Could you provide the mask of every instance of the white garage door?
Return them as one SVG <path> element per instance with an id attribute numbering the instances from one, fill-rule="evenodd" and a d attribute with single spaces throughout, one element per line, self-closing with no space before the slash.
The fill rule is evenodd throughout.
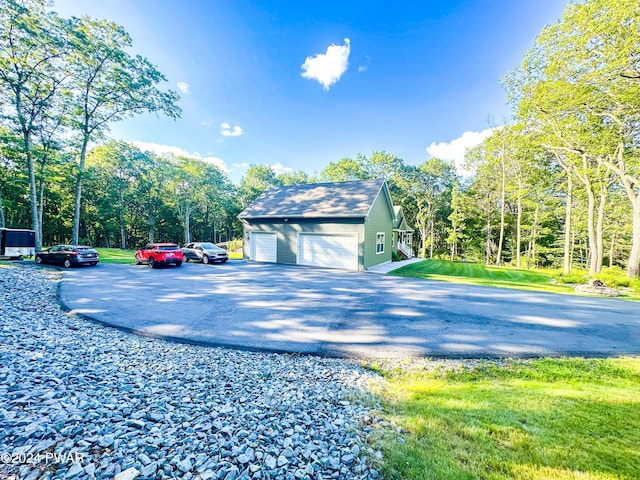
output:
<path id="1" fill-rule="evenodd" d="M 275 233 L 257 232 L 251 232 L 250 237 L 250 259 L 257 262 L 267 262 L 276 263 L 277 259 L 277 237 Z"/>
<path id="2" fill-rule="evenodd" d="M 332 268 L 339 268 L 353 270 L 358 270 L 358 239 L 357 235 L 334 234 L 308 234 L 300 233 L 298 237 L 298 248 L 297 263 L 301 265 L 318 266 Z"/>

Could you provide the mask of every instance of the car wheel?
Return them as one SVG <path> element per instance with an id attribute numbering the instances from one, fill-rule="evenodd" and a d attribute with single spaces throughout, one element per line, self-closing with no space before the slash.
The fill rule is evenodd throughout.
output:
<path id="1" fill-rule="evenodd" d="M 209 259 L 208 255 L 204 254 L 206 255 L 203 255 L 202 259 L 202 263 L 205 264 L 209 264 Z"/>
<path id="2" fill-rule="evenodd" d="M 66 268 L 70 268 L 72 265 L 72 263 L 70 259 L 65 259 L 63 263 L 63 266 Z"/>
<path id="3" fill-rule="evenodd" d="M 97 262 L 93 262 L 89 265 L 94 266 L 98 265 L 97 264 Z"/>
<path id="4" fill-rule="evenodd" d="M 136 253 L 135 258 L 135 264 L 137 265 L 141 265 L 142 263 L 142 262 Z"/>
<path id="5" fill-rule="evenodd" d="M 182 264 L 182 262 L 176 262 L 176 267 L 180 267 Z"/>
<path id="6" fill-rule="evenodd" d="M 189 257 L 185 255 L 184 258 L 184 262 L 187 263 L 188 263 L 190 259 Z"/>
<path id="7" fill-rule="evenodd" d="M 149 257 L 148 263 L 151 268 L 156 268 L 156 263 L 153 257 Z"/>
<path id="8" fill-rule="evenodd" d="M 39 265 L 43 263 L 43 261 L 41 257 L 40 256 L 36 256 L 35 259 L 35 263 Z"/>
<path id="9" fill-rule="evenodd" d="M 229 259 L 224 259 L 224 261 L 223 259 L 221 263 L 223 263 L 223 264 L 227 262 L 228 260 Z"/>

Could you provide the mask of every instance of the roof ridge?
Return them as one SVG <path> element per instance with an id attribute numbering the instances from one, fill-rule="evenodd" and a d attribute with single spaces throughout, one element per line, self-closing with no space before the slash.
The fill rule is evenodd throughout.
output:
<path id="1" fill-rule="evenodd" d="M 274 187 L 265 191 L 240 213 L 239 218 L 292 217 L 305 217 L 309 218 L 328 217 L 366 217 L 378 194 L 386 182 L 385 178 L 305 184 Z"/>

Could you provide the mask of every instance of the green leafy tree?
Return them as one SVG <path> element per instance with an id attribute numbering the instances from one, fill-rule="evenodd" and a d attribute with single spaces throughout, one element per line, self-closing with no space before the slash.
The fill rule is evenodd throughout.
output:
<path id="1" fill-rule="evenodd" d="M 241 202 L 243 207 L 247 206 L 261 194 L 268 189 L 282 185 L 275 172 L 272 168 L 266 165 L 250 165 L 246 173 L 242 178 L 240 184 L 240 188 Z"/>
<path id="2" fill-rule="evenodd" d="M 600 268 L 603 249 L 601 238 L 607 191 L 612 187 L 611 179 L 603 171 L 608 168 L 623 185 L 633 212 L 633 242 L 628 261 L 629 276 L 640 277 L 640 163 L 638 159 L 640 84 L 637 80 L 638 64 L 640 56 L 640 30 L 638 24 L 640 5 L 636 0 L 589 0 L 583 3 L 570 3 L 560 21 L 544 29 L 535 46 L 527 54 L 520 70 L 511 74 L 506 82 L 511 99 L 519 109 L 519 115 L 535 125 L 543 134 L 548 135 L 545 147 L 557 153 L 559 161 L 565 161 L 568 172 L 582 183 L 587 194 L 589 219 L 588 224 L 590 271 L 595 272 Z"/>
<path id="3" fill-rule="evenodd" d="M 446 249 L 448 218 L 451 212 L 451 191 L 456 180 L 455 168 L 452 163 L 436 158 L 432 158 L 417 166 L 406 166 L 396 172 L 393 182 L 397 190 L 396 196 L 402 200 L 402 205 L 409 222 L 415 226 L 420 237 L 419 256 L 432 258 L 439 243 Z"/>
<path id="4" fill-rule="evenodd" d="M 319 176 L 321 181 L 330 182 L 339 182 L 359 180 L 363 180 L 372 178 L 370 174 L 366 169 L 365 162 L 365 158 L 359 155 L 356 159 L 346 158 L 348 157 L 343 158 L 337 162 L 331 162 L 321 171 Z"/>
<path id="5" fill-rule="evenodd" d="M 8 116 L 7 126 L 20 135 L 29 184 L 29 195 L 32 227 L 35 232 L 35 247 L 38 252 L 42 247 L 42 231 L 38 209 L 36 166 L 33 149 L 34 136 L 47 117 L 55 117 L 55 112 L 59 107 L 58 96 L 68 75 L 64 60 L 68 45 L 61 20 L 58 16 L 47 10 L 47 3 L 42 0 L 5 0 L 0 3 L 0 102 L 5 105 Z"/>
<path id="6" fill-rule="evenodd" d="M 465 222 L 464 201 L 464 197 L 461 192 L 457 181 L 453 185 L 451 195 L 451 213 L 448 218 L 451 226 L 446 229 L 447 235 L 446 241 L 450 248 L 450 259 L 453 261 L 459 256 L 459 246 L 465 237 L 464 230 Z"/>
<path id="7" fill-rule="evenodd" d="M 292 185 L 300 185 L 304 184 L 313 183 L 315 179 L 302 170 L 296 170 L 298 171 L 283 173 L 278 175 L 277 179 L 280 184 L 285 186 Z"/>
<path id="8" fill-rule="evenodd" d="M 73 109 L 70 116 L 70 125 L 77 136 L 79 149 L 78 172 L 75 184 L 75 196 L 73 234 L 73 243 L 78 242 L 79 230 L 83 175 L 88 144 L 92 139 L 96 139 L 108 129 L 109 125 L 134 115 L 149 112 L 161 112 L 173 118 L 180 117 L 180 110 L 177 105 L 178 95 L 172 91 L 163 92 L 157 85 L 167 80 L 156 67 L 145 58 L 140 56 L 131 56 L 127 51 L 132 45 L 132 39 L 122 27 L 110 22 L 82 17 L 70 19 L 68 32 L 71 48 L 67 60 L 72 73 L 69 87 L 73 93 Z"/>

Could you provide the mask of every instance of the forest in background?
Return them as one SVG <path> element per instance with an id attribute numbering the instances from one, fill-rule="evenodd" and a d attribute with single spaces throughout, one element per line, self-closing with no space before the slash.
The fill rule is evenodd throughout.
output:
<path id="1" fill-rule="evenodd" d="M 607 265 L 626 269 L 629 277 L 640 277 L 640 4 L 635 0 L 592 0 L 568 5 L 560 21 L 543 29 L 519 68 L 501 78 L 514 117 L 494 128 L 491 136 L 466 154 L 466 167 L 472 174 L 461 178 L 451 162 L 433 158 L 412 166 L 391 153 L 380 151 L 332 161 L 322 170 L 311 174 L 301 171 L 277 175 L 271 167 L 254 163 L 237 186 L 218 167 L 193 158 L 157 155 L 106 137 L 110 124 L 139 113 L 154 112 L 179 118 L 178 94 L 160 89 L 164 77 L 147 58 L 126 54 L 132 40 L 122 28 L 108 21 L 85 18 L 63 19 L 52 13 L 47 2 L 36 0 L 7 0 L 0 5 L 0 99 L 3 113 L 0 124 L 0 226 L 36 229 L 38 246 L 75 241 L 105 247 L 132 248 L 148 241 L 188 242 L 195 239 L 223 242 L 242 237 L 238 213 L 268 187 L 305 183 L 386 177 L 395 203 L 402 206 L 409 223 L 415 228 L 414 247 L 419 256 L 446 258 L 525 268 L 558 267 L 567 275 L 577 266 L 594 275 Z"/>

